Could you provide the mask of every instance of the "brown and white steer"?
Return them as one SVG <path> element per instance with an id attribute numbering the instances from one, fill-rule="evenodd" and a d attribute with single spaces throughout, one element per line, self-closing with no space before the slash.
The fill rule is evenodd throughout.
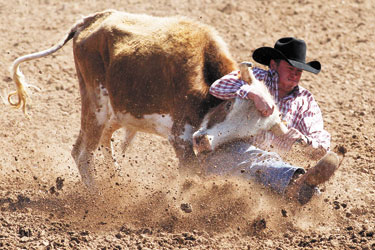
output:
<path id="1" fill-rule="evenodd" d="M 250 84 L 250 88 L 257 89 L 269 103 L 273 103 L 275 108 L 271 116 L 266 117 L 262 116 L 255 106 L 253 101 L 240 98 L 239 97 L 223 102 L 207 113 L 199 129 L 193 135 L 194 152 L 198 155 L 203 152 L 208 152 L 213 151 L 223 144 L 239 139 L 249 139 L 257 135 L 263 131 L 271 131 L 274 135 L 279 136 L 285 135 L 289 129 L 281 122 L 280 113 L 269 91 L 263 82 L 258 80 L 253 76 L 252 71 L 248 69 L 249 63 L 240 63 L 241 79 Z"/>
<path id="2" fill-rule="evenodd" d="M 14 106 L 21 108 L 25 111 L 28 84 L 24 82 L 22 74 L 19 69 L 20 63 L 54 53 L 66 44 L 72 38 L 74 57 L 79 83 L 82 103 L 80 132 L 72 152 L 83 181 L 89 188 L 95 188 L 93 173 L 93 152 L 100 144 L 107 148 L 106 158 L 112 160 L 111 137 L 114 131 L 120 128 L 126 128 L 125 144 L 129 145 L 137 131 L 153 133 L 168 138 L 182 164 L 189 163 L 194 154 L 192 148 L 192 135 L 210 108 L 218 105 L 221 101 L 208 94 L 209 86 L 217 79 L 234 70 L 237 66 L 229 53 L 225 44 L 215 31 L 210 27 L 182 17 L 157 17 L 107 10 L 84 18 L 74 26 L 61 42 L 50 49 L 18 58 L 13 64 L 13 78 L 17 86 L 17 91 L 9 95 L 8 100 Z M 12 96 L 18 96 L 18 101 L 13 100 Z"/>

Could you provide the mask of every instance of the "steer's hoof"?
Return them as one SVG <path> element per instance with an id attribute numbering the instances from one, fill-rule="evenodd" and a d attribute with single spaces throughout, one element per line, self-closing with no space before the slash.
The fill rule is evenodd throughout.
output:
<path id="1" fill-rule="evenodd" d="M 96 182 L 92 179 L 94 178 L 82 178 L 82 180 L 85 185 L 87 189 L 90 194 L 95 195 L 100 194 L 100 192 L 99 187 L 98 189 Z"/>

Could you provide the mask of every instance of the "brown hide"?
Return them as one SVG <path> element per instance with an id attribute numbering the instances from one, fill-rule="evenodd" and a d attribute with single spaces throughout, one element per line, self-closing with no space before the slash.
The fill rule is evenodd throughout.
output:
<path id="1" fill-rule="evenodd" d="M 195 126 L 199 125 L 201 119 L 210 106 L 214 106 L 220 101 L 208 96 L 208 89 L 210 84 L 217 79 L 233 70 L 236 66 L 227 52 L 216 39 L 217 35 L 210 27 L 182 18 L 144 18 L 117 12 L 106 12 L 99 15 L 74 38 L 74 47 L 75 59 L 86 85 L 86 91 L 94 91 L 100 83 L 108 90 L 112 106 L 115 112 L 128 112 L 134 116 L 140 118 L 146 114 L 161 113 L 168 113 L 178 120 L 189 115 L 189 122 Z"/>
<path id="2" fill-rule="evenodd" d="M 10 104 L 25 109 L 27 96 L 26 89 L 28 85 L 22 81 L 23 77 L 18 69 L 20 63 L 54 53 L 66 44 L 70 39 L 74 39 L 73 50 L 82 103 L 80 132 L 72 151 L 72 155 L 79 169 L 82 179 L 87 186 L 93 189 L 95 185 L 93 174 L 93 152 L 100 144 L 105 148 L 103 152 L 107 160 L 114 162 L 111 143 L 112 133 L 123 126 L 126 131 L 125 145 L 129 144 L 137 131 L 146 131 L 166 136 L 172 144 L 181 163 L 190 163 L 195 158 L 192 147 L 192 134 L 210 108 L 218 105 L 221 101 L 208 94 L 209 86 L 217 79 L 234 70 L 236 66 L 221 38 L 209 26 L 181 17 L 155 17 L 108 10 L 88 16 L 73 26 L 71 30 L 61 42 L 47 50 L 17 58 L 12 67 L 13 77 L 17 87 L 17 92 L 11 93 L 9 98 L 14 95 L 19 96 L 19 101 Z M 149 117 L 157 117 L 162 121 L 156 122 Z"/>

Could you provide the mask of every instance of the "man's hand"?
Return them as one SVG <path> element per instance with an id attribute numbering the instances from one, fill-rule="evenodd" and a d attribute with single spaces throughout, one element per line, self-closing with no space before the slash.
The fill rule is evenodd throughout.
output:
<path id="1" fill-rule="evenodd" d="M 305 153 L 307 153 L 311 158 L 312 159 L 319 159 L 326 154 L 327 150 L 320 146 L 317 148 L 313 148 L 309 143 L 307 139 L 301 132 L 294 128 L 290 128 L 288 132 L 283 136 L 279 137 L 275 137 L 274 141 L 273 139 L 273 144 L 278 148 L 286 152 L 290 150 L 294 143 L 299 142 L 303 145 L 305 146 Z"/>
<path id="2" fill-rule="evenodd" d="M 254 91 L 248 93 L 247 96 L 247 98 L 252 100 L 254 102 L 255 106 L 262 116 L 267 117 L 271 115 L 273 113 L 274 109 L 274 104 L 270 102 L 269 102 L 263 97 L 261 92 L 256 90 L 252 90 Z M 241 72 L 239 72 L 238 78 L 239 80 L 243 80 L 246 82 L 251 82 L 250 79 L 244 79 L 244 78 L 241 74 Z M 249 76 L 247 77 L 248 78 L 249 78 Z"/>
<path id="3" fill-rule="evenodd" d="M 274 107 L 273 103 L 267 102 L 267 100 L 260 94 L 262 93 L 251 92 L 250 91 L 246 97 L 254 101 L 255 106 L 262 116 L 266 117 L 270 116 L 273 112 L 274 111 Z"/>

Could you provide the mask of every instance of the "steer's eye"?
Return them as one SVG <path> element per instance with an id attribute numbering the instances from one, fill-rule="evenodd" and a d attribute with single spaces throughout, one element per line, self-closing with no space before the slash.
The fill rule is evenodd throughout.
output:
<path id="1" fill-rule="evenodd" d="M 228 101 L 225 106 L 225 110 L 228 112 L 230 109 L 232 105 L 232 102 L 230 101 Z"/>

